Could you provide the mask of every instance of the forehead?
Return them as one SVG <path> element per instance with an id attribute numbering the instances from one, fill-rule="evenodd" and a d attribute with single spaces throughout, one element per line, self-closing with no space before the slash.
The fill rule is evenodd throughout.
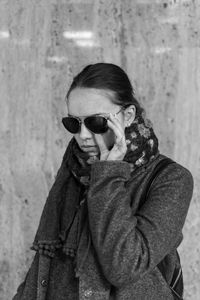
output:
<path id="1" fill-rule="evenodd" d="M 70 94 L 67 102 L 68 112 L 69 114 L 77 116 L 85 116 L 93 114 L 103 113 L 107 113 L 112 112 L 114 108 L 119 107 L 111 101 L 114 97 L 114 93 L 111 91 L 107 91 L 98 89 L 88 88 L 75 88 Z"/>

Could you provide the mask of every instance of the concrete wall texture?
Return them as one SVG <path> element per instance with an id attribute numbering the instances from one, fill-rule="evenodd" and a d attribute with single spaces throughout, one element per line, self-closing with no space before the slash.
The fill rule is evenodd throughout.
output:
<path id="1" fill-rule="evenodd" d="M 139 100 L 146 108 L 149 118 L 153 121 L 155 130 L 160 140 L 160 151 L 190 169 L 194 177 L 195 183 L 194 195 L 184 229 L 184 240 L 179 249 L 183 265 L 185 284 L 185 300 L 200 300 L 200 200 L 200 154 L 199 150 L 200 134 L 200 0 L 194 0 L 108 0 L 22 0 L 16 1 L 0 0 L 0 162 L 0 235 L 1 239 L 0 256 L 0 300 L 7 300 L 11 299 L 18 285 L 24 277 L 34 254 L 30 249 L 38 224 L 42 209 L 70 137 L 62 126 L 61 119 L 66 113 L 64 97 L 74 75 L 87 64 L 103 61 L 119 64 L 127 71 L 137 92 Z"/>

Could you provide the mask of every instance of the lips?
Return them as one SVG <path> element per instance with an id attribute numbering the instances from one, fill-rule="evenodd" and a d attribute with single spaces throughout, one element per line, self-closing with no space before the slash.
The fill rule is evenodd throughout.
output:
<path id="1" fill-rule="evenodd" d="M 95 145 L 83 145 L 82 148 L 91 148 L 92 147 L 93 148 L 98 146 Z"/>

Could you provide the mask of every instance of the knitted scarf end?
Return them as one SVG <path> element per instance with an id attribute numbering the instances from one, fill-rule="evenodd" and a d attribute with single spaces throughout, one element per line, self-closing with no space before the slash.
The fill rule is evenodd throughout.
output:
<path id="1" fill-rule="evenodd" d="M 47 241 L 43 240 L 45 241 L 40 241 L 34 242 L 30 249 L 36 251 L 38 251 L 40 255 L 41 254 L 51 257 L 51 258 L 55 256 L 55 251 L 60 248 L 62 247 L 62 245 L 60 241 L 58 240 L 51 241 Z"/>

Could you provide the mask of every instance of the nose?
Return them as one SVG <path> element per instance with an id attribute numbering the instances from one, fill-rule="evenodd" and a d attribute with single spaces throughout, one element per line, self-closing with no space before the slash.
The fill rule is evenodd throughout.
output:
<path id="1" fill-rule="evenodd" d="M 80 130 L 79 135 L 81 139 L 91 138 L 92 137 L 92 133 L 88 130 L 84 123 L 82 123 L 81 126 Z"/>

